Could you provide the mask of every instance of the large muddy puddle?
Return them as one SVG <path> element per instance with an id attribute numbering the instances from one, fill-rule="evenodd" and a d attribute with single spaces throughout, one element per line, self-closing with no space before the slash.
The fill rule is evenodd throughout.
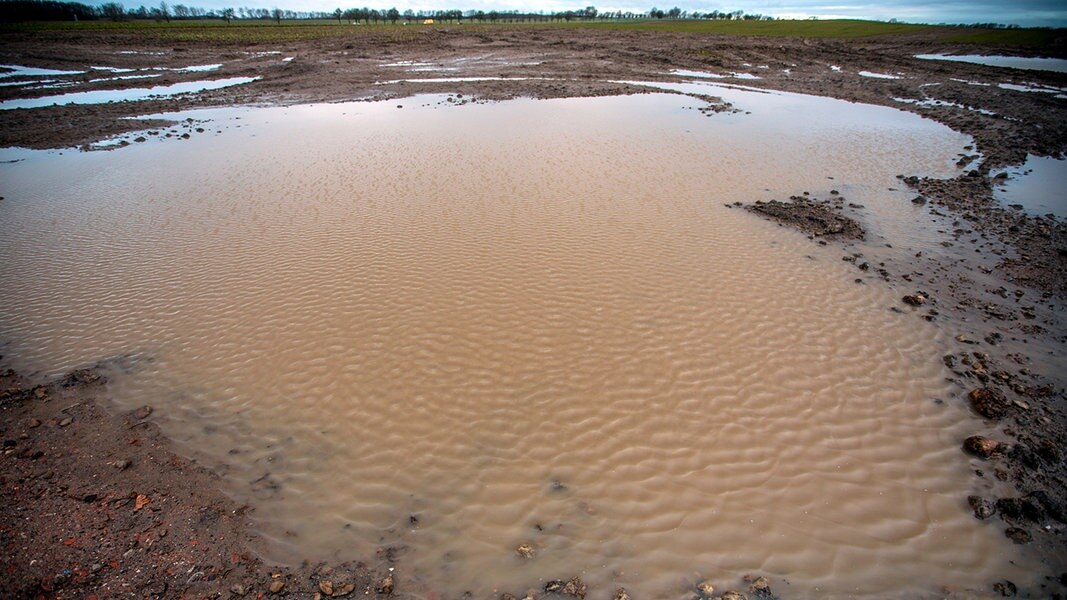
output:
<path id="1" fill-rule="evenodd" d="M 958 443 L 981 426 L 953 399 L 939 355 L 943 334 L 916 315 L 892 312 L 899 295 L 841 260 L 842 251 L 723 204 L 840 191 L 872 224 L 872 237 L 920 246 L 926 242 L 897 173 L 951 176 L 970 139 L 909 113 L 833 100 L 699 85 L 673 84 L 726 97 L 739 112 L 704 115 L 702 100 L 673 94 L 453 105 L 440 95 L 389 102 L 202 111 L 176 116 L 210 121 L 191 140 L 155 139 L 111 152 L 4 152 L 0 179 L 0 333 L 16 366 L 46 375 L 113 356 L 127 356 L 108 384 L 123 408 L 150 404 L 183 450 L 219 471 L 232 495 L 252 505 L 266 556 L 274 560 L 371 558 L 379 548 L 396 548 L 399 589 L 419 595 L 522 591 L 551 579 L 581 575 L 600 598 L 621 584 L 637 598 L 687 598 L 699 577 L 734 587 L 743 573 L 766 573 L 788 597 L 892 596 L 987 584 L 993 575 L 1028 582 L 1026 562 L 996 524 L 976 521 L 965 506 L 973 475 Z M 537 555 L 523 560 L 514 549 L 527 542 Z"/>

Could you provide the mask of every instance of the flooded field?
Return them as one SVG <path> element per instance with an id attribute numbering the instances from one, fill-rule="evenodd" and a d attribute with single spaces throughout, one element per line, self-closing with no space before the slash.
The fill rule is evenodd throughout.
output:
<path id="1" fill-rule="evenodd" d="M 871 218 L 872 236 L 919 247 L 933 245 L 895 176 L 904 172 L 950 177 L 971 139 L 909 113 L 840 101 L 692 83 L 666 85 L 685 92 L 720 95 L 739 112 L 704 115 L 700 99 L 666 94 L 453 106 L 452 97 L 424 96 L 389 102 L 199 111 L 177 115 L 205 131 L 186 140 L 156 136 L 111 153 L 0 151 L 0 335 L 17 367 L 43 375 L 116 356 L 110 388 L 125 409 L 150 403 L 183 450 L 223 474 L 229 493 L 253 506 L 266 557 L 280 561 L 372 558 L 378 548 L 393 548 L 404 590 L 422 597 L 523 590 L 577 574 L 598 590 L 623 585 L 637 598 L 683 598 L 704 577 L 728 587 L 746 573 L 767 574 L 788 597 L 897 596 L 985 584 L 993 572 L 1025 584 L 1032 570 L 1000 529 L 974 519 L 966 507 L 970 462 L 957 448 L 976 423 L 958 402 L 948 402 L 939 331 L 914 315 L 890 311 L 899 298 L 873 279 L 860 283 L 840 252 L 724 204 L 839 191 Z M 533 559 L 515 553 L 521 543 L 533 547 Z"/>

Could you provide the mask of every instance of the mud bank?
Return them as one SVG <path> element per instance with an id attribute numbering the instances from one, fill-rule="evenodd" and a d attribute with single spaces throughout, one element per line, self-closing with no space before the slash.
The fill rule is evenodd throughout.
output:
<path id="1" fill-rule="evenodd" d="M 285 596 L 312 597 L 326 581 L 336 596 L 386 596 L 393 590 L 376 592 L 391 574 L 395 588 L 400 577 L 392 575 L 388 552 L 371 563 L 306 564 L 293 568 L 267 566 L 248 549 L 254 536 L 246 529 L 248 507 L 239 505 L 218 490 L 218 476 L 172 452 L 154 421 L 150 404 L 120 415 L 109 412 L 103 377 L 96 368 L 86 368 L 49 383 L 31 385 L 11 369 L 0 373 L 0 409 L 3 441 L 0 539 L 5 550 L 0 563 L 6 574 L 0 583 L 0 595 L 9 598 L 196 598 Z"/>

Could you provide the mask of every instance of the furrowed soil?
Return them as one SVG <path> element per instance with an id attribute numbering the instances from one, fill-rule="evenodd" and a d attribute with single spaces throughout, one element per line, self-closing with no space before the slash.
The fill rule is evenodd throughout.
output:
<path id="1" fill-rule="evenodd" d="M 170 41 L 138 31 L 80 31 L 1 34 L 0 63 L 85 72 L 56 78 L 77 83 L 77 91 L 144 87 L 143 80 L 95 81 L 94 64 L 123 69 L 172 68 L 221 63 L 213 72 L 160 71 L 149 85 L 238 76 L 259 77 L 252 83 L 198 94 L 136 102 L 0 111 L 0 146 L 51 148 L 85 147 L 101 138 L 161 124 L 128 118 L 202 107 L 399 99 L 422 93 L 449 93 L 459 102 L 631 94 L 652 90 L 635 82 L 678 82 L 672 70 L 752 74 L 760 79 L 724 80 L 752 87 L 826 96 L 912 111 L 974 137 L 973 155 L 960 158 L 969 169 L 956 179 L 931 180 L 900 173 L 900 189 L 913 189 L 915 204 L 943 235 L 940 252 L 905 253 L 866 235 L 863 209 L 835 196 L 820 200 L 804 196 L 753 211 L 809 233 L 814 243 L 838 245 L 859 276 L 872 273 L 901 295 L 899 310 L 936 323 L 955 341 L 942 358 L 960 391 L 954 402 L 967 402 L 989 427 L 961 443 L 961 450 L 975 455 L 977 478 L 1009 484 L 1013 491 L 969 498 L 976 518 L 997 520 L 1013 542 L 1040 546 L 1046 555 L 1045 584 L 1025 591 L 991 573 L 985 590 L 945 590 L 945 595 L 1059 597 L 1067 583 L 1067 472 L 1062 441 L 1067 438 L 1064 302 L 1067 297 L 1067 230 L 1061 217 L 1033 216 L 996 203 L 993 169 L 1021 164 L 1028 155 L 1061 157 L 1067 149 L 1067 74 L 915 59 L 916 54 L 945 53 L 1030 55 L 1033 49 L 952 44 L 941 31 L 845 40 L 709 36 L 696 34 L 541 27 L 460 27 L 417 28 L 398 35 L 396 29 L 359 28 L 353 34 L 312 40 L 258 43 Z M 17 598 L 109 598 L 326 597 L 403 595 L 402 558 L 387 547 L 360 562 L 276 567 L 257 558 L 245 508 L 218 491 L 217 476 L 173 452 L 153 422 L 151 407 L 118 414 L 105 395 L 101 372 L 122 367 L 122 358 L 104 361 L 56 380 L 9 370 L 0 375 L 2 509 L 0 507 L 1 596 Z M 572 578 L 532 594 L 586 596 L 585 584 Z M 0 86 L 0 102 L 66 91 Z M 755 576 L 736 585 L 758 598 L 770 593 Z M 1067 43 L 1062 36 L 1040 55 L 1067 56 Z M 1060 93 L 1025 93 L 998 84 L 1054 89 Z M 594 597 L 629 598 L 625 591 L 589 590 Z M 466 81 L 410 81 L 427 78 L 479 78 Z M 863 77 L 861 71 L 892 75 L 895 79 Z"/>

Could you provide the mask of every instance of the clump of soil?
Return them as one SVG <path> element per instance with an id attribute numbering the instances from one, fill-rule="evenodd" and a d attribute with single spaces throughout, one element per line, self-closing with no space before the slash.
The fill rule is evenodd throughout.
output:
<path id="1" fill-rule="evenodd" d="M 758 201 L 745 207 L 750 211 L 772 219 L 782 224 L 792 226 L 813 236 L 861 240 L 865 237 L 864 228 L 856 221 L 843 215 L 833 205 L 816 203 L 803 197 L 793 196 L 790 202 L 772 200 L 768 202 Z"/>

